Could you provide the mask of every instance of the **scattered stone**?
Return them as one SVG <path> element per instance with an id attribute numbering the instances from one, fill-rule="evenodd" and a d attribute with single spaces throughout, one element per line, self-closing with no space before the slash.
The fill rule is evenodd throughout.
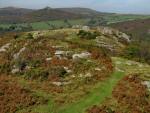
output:
<path id="1" fill-rule="evenodd" d="M 46 61 L 51 61 L 52 60 L 51 56 L 50 58 L 46 58 Z"/>
<path id="2" fill-rule="evenodd" d="M 147 86 L 147 87 L 150 92 L 150 81 L 145 81 L 143 82 L 142 83 L 142 84 Z"/>
<path id="3" fill-rule="evenodd" d="M 19 58 L 20 54 L 26 50 L 26 47 L 24 47 L 20 49 L 18 53 L 14 54 L 13 58 L 15 59 L 15 60 Z"/>
<path id="4" fill-rule="evenodd" d="M 69 67 L 64 67 L 64 68 L 67 73 L 71 73 L 73 71 L 68 68 Z"/>
<path id="5" fill-rule="evenodd" d="M 44 34 L 42 32 L 38 31 L 39 32 L 34 32 L 33 34 L 33 38 L 36 39 L 42 36 L 44 36 Z"/>
<path id="6" fill-rule="evenodd" d="M 65 48 L 63 46 L 55 45 L 57 46 L 52 46 L 52 48 L 59 49 Z"/>
<path id="7" fill-rule="evenodd" d="M 90 29 L 90 27 L 88 26 L 84 26 L 83 25 L 82 30 L 87 31 L 91 30 Z"/>
<path id="8" fill-rule="evenodd" d="M 20 71 L 19 68 L 14 68 L 16 69 L 12 69 L 11 73 L 14 74 L 18 73 Z"/>
<path id="9" fill-rule="evenodd" d="M 12 43 L 8 43 L 6 44 L 0 48 L 0 52 L 6 52 L 9 47 L 11 44 Z"/>
<path id="10" fill-rule="evenodd" d="M 95 68 L 96 71 L 102 71 L 102 69 L 100 68 Z"/>
<path id="11" fill-rule="evenodd" d="M 72 28 L 75 29 L 81 29 L 82 27 L 82 25 L 73 25 Z"/>
<path id="12" fill-rule="evenodd" d="M 76 60 L 82 58 L 80 59 L 85 59 L 90 57 L 91 55 L 92 54 L 88 52 L 84 52 L 80 54 L 75 54 L 72 56 L 73 60 Z"/>
<path id="13" fill-rule="evenodd" d="M 94 76 L 90 73 L 85 73 L 87 74 L 79 74 L 79 77 L 84 78 L 88 78 Z"/>
<path id="14" fill-rule="evenodd" d="M 73 82 L 69 81 L 67 82 L 63 82 L 63 85 L 68 85 L 72 83 Z"/>
<path id="15" fill-rule="evenodd" d="M 71 84 L 71 81 L 67 81 L 69 82 L 52 82 L 53 85 L 60 86 L 67 85 Z"/>
<path id="16" fill-rule="evenodd" d="M 86 73 L 88 74 L 85 74 L 86 79 L 87 77 L 91 77 L 94 76 L 90 73 Z"/>
<path id="17" fill-rule="evenodd" d="M 62 86 L 63 85 L 62 82 L 52 82 L 52 84 L 58 86 Z"/>
<path id="18" fill-rule="evenodd" d="M 119 65 L 123 63 L 121 61 L 117 61 L 116 64 Z"/>
<path id="19" fill-rule="evenodd" d="M 77 77 L 75 75 L 71 75 L 72 79 L 73 78 Z"/>
<path id="20" fill-rule="evenodd" d="M 141 69 L 143 66 L 143 64 L 138 64 L 138 65 Z"/>
<path id="21" fill-rule="evenodd" d="M 123 39 L 129 43 L 130 43 L 130 38 L 127 34 L 123 33 L 121 33 L 122 35 L 121 34 L 122 39 Z"/>
<path id="22" fill-rule="evenodd" d="M 57 50 L 55 53 L 55 55 L 64 55 L 65 53 L 65 51 L 63 51 Z"/>
<path id="23" fill-rule="evenodd" d="M 116 66 L 115 70 L 121 72 L 125 72 L 125 71 L 120 69 L 117 67 Z"/>
<path id="24" fill-rule="evenodd" d="M 133 64 L 130 62 L 126 62 L 126 65 L 131 66 Z"/>

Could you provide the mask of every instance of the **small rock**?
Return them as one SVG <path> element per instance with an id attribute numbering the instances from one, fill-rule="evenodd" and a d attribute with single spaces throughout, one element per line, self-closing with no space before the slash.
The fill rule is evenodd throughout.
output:
<path id="1" fill-rule="evenodd" d="M 120 69 L 116 67 L 115 70 L 121 72 L 125 72 L 125 71 Z"/>
<path id="2" fill-rule="evenodd" d="M 51 61 L 52 60 L 51 56 L 50 58 L 46 58 L 46 61 Z"/>
<path id="3" fill-rule="evenodd" d="M 12 43 L 8 43 L 6 44 L 0 48 L 0 52 L 6 52 L 9 47 L 11 44 Z"/>
<path id="4" fill-rule="evenodd" d="M 91 30 L 90 29 L 90 27 L 88 26 L 84 26 L 83 25 L 82 30 L 87 31 Z"/>
<path id="5" fill-rule="evenodd" d="M 122 63 L 123 62 L 117 61 L 116 64 L 118 64 L 118 65 Z"/>
<path id="6" fill-rule="evenodd" d="M 63 85 L 62 82 L 52 82 L 52 84 L 58 86 L 62 86 Z"/>
<path id="7" fill-rule="evenodd" d="M 133 64 L 130 62 L 126 62 L 126 65 L 131 66 Z"/>
<path id="8" fill-rule="evenodd" d="M 97 71 L 101 71 L 103 69 L 97 68 L 94 69 Z"/>
<path id="9" fill-rule="evenodd" d="M 79 74 L 79 77 L 84 78 L 92 77 L 93 75 L 91 73 L 87 73 L 85 74 Z"/>
<path id="10" fill-rule="evenodd" d="M 71 73 L 72 71 L 71 69 L 70 71 L 68 67 L 64 67 L 64 69 L 65 69 L 67 73 Z"/>
<path id="11" fill-rule="evenodd" d="M 11 73 L 14 74 L 18 73 L 20 71 L 19 68 L 15 68 L 17 69 L 12 69 Z"/>
<path id="12" fill-rule="evenodd" d="M 87 58 L 91 56 L 91 53 L 87 52 L 84 52 L 80 54 L 75 54 L 72 56 L 73 60 L 76 60 L 82 58 Z"/>
<path id="13" fill-rule="evenodd" d="M 24 47 L 20 49 L 18 53 L 14 54 L 13 57 L 15 60 L 19 58 L 20 54 L 26 50 L 26 47 Z"/>
<path id="14" fill-rule="evenodd" d="M 145 81 L 143 82 L 142 83 L 142 84 L 147 86 L 147 87 L 150 92 L 150 81 Z"/>

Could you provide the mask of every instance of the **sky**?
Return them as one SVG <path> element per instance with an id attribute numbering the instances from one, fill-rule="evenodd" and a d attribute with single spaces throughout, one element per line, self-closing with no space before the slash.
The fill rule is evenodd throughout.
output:
<path id="1" fill-rule="evenodd" d="M 0 7 L 6 7 L 10 6 L 17 7 L 27 8 L 34 9 L 39 9 L 43 8 L 47 6 L 54 8 L 63 7 L 81 7 L 90 8 L 103 12 L 107 12 L 122 13 L 126 13 L 143 14 L 150 14 L 150 0 L 0 0 Z"/>

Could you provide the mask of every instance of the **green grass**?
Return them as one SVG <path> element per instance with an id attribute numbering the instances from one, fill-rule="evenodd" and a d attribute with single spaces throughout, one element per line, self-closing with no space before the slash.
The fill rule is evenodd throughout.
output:
<path id="1" fill-rule="evenodd" d="M 110 77 L 103 81 L 96 84 L 92 90 L 86 95 L 82 97 L 81 98 L 81 99 L 75 102 L 70 104 L 71 103 L 66 104 L 62 106 L 59 106 L 54 103 L 53 100 L 52 96 L 44 92 L 38 91 L 34 91 L 36 95 L 40 96 L 41 97 L 48 98 L 48 104 L 44 105 L 40 105 L 38 106 L 32 107 L 32 111 L 34 112 L 41 113 L 85 113 L 85 111 L 86 109 L 91 107 L 94 105 L 99 105 L 103 103 L 107 97 L 111 97 L 113 88 L 115 87 L 119 80 L 121 80 L 124 76 L 128 74 L 128 72 L 129 70 L 131 74 L 132 73 L 138 72 L 134 69 L 140 70 L 140 68 L 148 71 L 149 73 L 150 68 L 148 65 L 144 64 L 143 63 L 143 67 L 139 67 L 139 64 L 141 63 L 137 63 L 133 61 L 129 61 L 129 60 L 117 57 L 113 57 L 112 59 L 114 64 L 117 68 L 121 68 L 123 71 L 123 68 L 125 72 L 123 72 L 116 70 Z M 129 66 L 129 65 L 125 64 L 128 62 L 132 62 L 133 64 Z M 117 62 L 122 62 L 118 64 Z"/>
<path id="2" fill-rule="evenodd" d="M 55 106 L 54 108 L 54 103 L 52 99 L 51 95 L 48 94 L 43 92 L 37 91 L 36 91 L 35 95 L 37 95 L 41 97 L 47 98 L 48 99 L 48 103 L 44 105 L 42 105 L 36 106 L 32 108 L 32 112 L 41 113 L 53 113 Z"/>
<path id="3" fill-rule="evenodd" d="M 103 17 L 105 21 L 107 21 L 108 24 L 120 22 L 133 20 L 138 19 L 143 19 L 150 18 L 150 15 L 130 15 L 126 14 L 128 15 L 117 14 L 114 14 L 110 15 L 106 15 Z M 50 20 L 52 21 L 49 21 L 35 22 L 29 24 L 33 27 L 33 30 L 43 30 L 50 29 L 54 28 L 52 27 L 53 25 L 55 30 L 55 28 L 68 27 L 68 24 L 63 21 L 65 20 Z M 72 19 L 68 20 L 68 22 L 71 26 L 74 25 L 87 25 L 90 19 L 91 18 L 87 18 L 85 19 Z M 12 24 L 0 24 L 0 27 L 5 28 L 9 28 Z M 24 26 L 24 27 L 28 25 L 27 23 L 24 23 L 20 24 L 15 24 L 19 27 L 20 26 Z M 98 20 L 101 18 L 97 17 L 94 19 Z"/>
<path id="4" fill-rule="evenodd" d="M 144 63 L 140 63 L 135 61 L 128 60 L 123 58 L 117 57 L 113 57 L 112 59 L 118 69 L 122 70 L 127 74 L 125 75 L 133 73 L 141 74 L 140 75 L 141 78 L 146 80 L 150 80 L 150 78 L 149 77 L 145 77 L 145 75 L 150 75 L 150 65 Z"/>
<path id="5" fill-rule="evenodd" d="M 84 113 L 86 109 L 92 106 L 92 105 L 96 105 L 101 103 L 107 98 L 105 97 L 110 97 L 112 93 L 113 88 L 117 83 L 124 75 L 124 73 L 120 72 L 114 72 L 111 77 L 101 83 L 100 83 L 95 86 L 97 87 L 93 89 L 90 94 L 82 98 L 82 99 L 75 103 L 67 105 L 62 108 L 57 112 L 60 113 Z"/>
<path id="6" fill-rule="evenodd" d="M 117 67 L 125 70 L 124 72 L 118 71 L 117 70 L 113 73 L 111 77 L 101 83 L 99 83 L 95 86 L 97 87 L 93 89 L 90 94 L 84 97 L 82 97 L 82 99 L 75 103 L 69 104 L 71 105 L 66 105 L 60 109 L 59 109 L 57 113 L 84 113 L 86 109 L 92 106 L 93 105 L 98 105 L 102 103 L 107 97 L 111 97 L 112 91 L 114 87 L 118 82 L 121 79 L 126 75 L 129 73 L 133 73 L 137 72 L 142 73 L 140 72 L 146 73 L 150 71 L 150 66 L 146 65 L 148 64 L 143 64 L 125 59 L 116 57 L 114 57 L 112 58 L 115 65 Z M 125 63 L 129 62 L 134 63 L 130 66 Z M 117 64 L 118 61 L 122 63 L 121 64 Z M 139 67 L 140 64 L 144 66 L 143 67 Z"/>
<path id="7" fill-rule="evenodd" d="M 67 27 L 69 25 L 63 21 L 65 20 L 52 20 L 50 21 L 36 22 L 30 23 L 31 27 L 32 25 L 33 30 L 42 30 L 51 29 L 53 25 L 55 28 Z M 70 23 L 70 25 L 77 25 L 78 24 L 83 25 L 87 23 L 89 19 L 72 19 L 67 21 L 69 22 L 67 23 Z M 12 25 L 15 25 L 13 24 L 0 24 L 0 27 L 4 28 L 8 28 Z M 25 26 L 26 28 L 27 24 L 28 23 L 23 23 L 21 24 L 14 24 L 17 25 L 18 27 L 21 26 Z"/>
<path id="8" fill-rule="evenodd" d="M 50 28 L 46 22 L 38 22 L 34 23 L 31 23 L 31 25 L 34 30 L 45 29 L 49 29 Z"/>
<path id="9" fill-rule="evenodd" d="M 120 14 L 115 14 L 117 15 L 109 15 L 103 18 L 106 18 L 104 19 L 108 21 L 108 24 L 116 23 L 121 22 L 134 20 L 139 19 L 145 19 L 150 18 L 150 15 L 132 15 L 128 14 L 124 15 Z"/>

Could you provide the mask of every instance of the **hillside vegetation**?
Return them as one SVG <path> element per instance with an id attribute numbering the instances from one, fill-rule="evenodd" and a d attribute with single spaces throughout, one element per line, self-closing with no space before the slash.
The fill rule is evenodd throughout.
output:
<path id="1" fill-rule="evenodd" d="M 122 22 L 132 20 L 145 19 L 150 18 L 150 16 L 148 15 L 140 15 L 122 14 L 108 13 L 96 11 L 91 9 L 85 8 L 52 8 L 48 7 L 41 9 L 36 9 L 38 10 L 32 9 L 28 9 L 11 7 L 8 7 L 4 8 L 0 8 L 0 33 L 7 32 L 20 32 L 29 31 L 40 30 L 55 29 L 66 28 L 70 28 L 75 25 L 87 25 L 91 27 L 101 26 L 108 25 L 114 23 Z"/>
<path id="2" fill-rule="evenodd" d="M 132 61 L 118 57 L 110 57 L 114 55 L 120 55 L 127 46 L 131 43 L 130 36 L 113 28 L 105 27 L 99 27 L 91 29 L 87 26 L 83 26 L 80 28 L 75 28 L 52 30 L 35 31 L 15 33 L 8 33 L 4 35 L 0 35 L 0 80 L 3 82 L 0 82 L 0 112 L 5 113 L 77 113 L 107 113 L 111 112 L 118 113 L 116 112 L 126 113 L 126 107 L 129 112 L 145 110 L 141 113 L 149 113 L 149 95 L 150 65 L 133 61 Z M 135 91 L 140 92 L 142 93 L 135 93 Z M 138 99 L 132 96 L 135 95 Z M 101 105 L 103 109 L 101 111 Z"/>
<path id="3" fill-rule="evenodd" d="M 150 63 L 150 43 L 149 45 L 150 41 L 150 25 L 149 27 L 150 23 L 150 19 L 143 19 L 145 20 L 140 20 L 124 22 L 113 24 L 111 24 L 111 26 L 122 31 L 123 32 L 124 32 L 131 36 L 132 42 L 130 45 L 131 46 L 128 46 L 124 52 L 124 56 L 127 58 L 133 59 L 137 61 L 145 62 Z"/>

